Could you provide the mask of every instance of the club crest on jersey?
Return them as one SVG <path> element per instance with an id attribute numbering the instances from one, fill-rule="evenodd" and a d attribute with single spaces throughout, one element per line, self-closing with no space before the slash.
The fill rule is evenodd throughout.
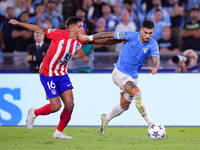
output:
<path id="1" fill-rule="evenodd" d="M 56 90 L 55 89 L 51 89 L 51 92 L 54 96 L 56 94 Z"/>
<path id="2" fill-rule="evenodd" d="M 81 48 L 82 46 L 83 45 L 79 43 L 77 44 L 76 45 L 75 49 L 77 50 Z"/>
<path id="3" fill-rule="evenodd" d="M 149 48 L 141 48 L 145 51 L 143 52 L 146 53 L 148 49 Z"/>

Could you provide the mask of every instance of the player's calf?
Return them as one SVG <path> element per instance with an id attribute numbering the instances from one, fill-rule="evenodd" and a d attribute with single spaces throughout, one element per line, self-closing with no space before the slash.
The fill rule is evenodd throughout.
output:
<path id="1" fill-rule="evenodd" d="M 141 93 L 138 93 L 134 96 L 134 100 L 136 107 L 142 116 L 148 124 L 149 125 L 153 124 L 153 122 L 149 115 L 147 106 L 146 105 L 142 99 L 142 94 Z"/>

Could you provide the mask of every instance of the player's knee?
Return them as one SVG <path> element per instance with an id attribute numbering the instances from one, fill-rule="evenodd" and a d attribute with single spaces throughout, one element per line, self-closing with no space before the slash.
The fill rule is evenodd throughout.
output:
<path id="1" fill-rule="evenodd" d="M 125 110 L 125 111 L 129 109 L 130 105 L 131 104 L 126 104 L 121 107 Z"/>
<path id="2" fill-rule="evenodd" d="M 127 101 L 131 103 L 133 99 L 133 96 L 129 95 L 131 94 L 125 93 L 124 92 L 124 97 L 126 100 Z"/>
<path id="3" fill-rule="evenodd" d="M 69 111 L 72 111 L 74 107 L 74 102 L 72 101 L 66 104 L 65 105 L 65 109 Z"/>
<path id="4" fill-rule="evenodd" d="M 136 94 L 135 94 L 133 98 L 134 98 L 135 101 L 140 101 L 142 98 L 142 93 L 140 92 Z"/>
<path id="5" fill-rule="evenodd" d="M 55 112 L 59 111 L 62 105 L 60 104 L 62 103 L 58 103 L 51 106 L 53 112 Z"/>

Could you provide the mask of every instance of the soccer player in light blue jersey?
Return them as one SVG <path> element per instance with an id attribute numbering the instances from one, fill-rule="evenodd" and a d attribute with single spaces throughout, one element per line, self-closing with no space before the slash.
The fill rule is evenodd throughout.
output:
<path id="1" fill-rule="evenodd" d="M 115 117 L 121 115 L 124 111 L 128 110 L 129 107 L 133 99 L 138 110 L 149 126 L 154 123 L 153 122 L 148 112 L 147 107 L 142 99 L 142 94 L 140 90 L 137 85 L 138 72 L 142 66 L 147 56 L 150 54 L 152 55 L 154 66 L 147 69 L 154 75 L 156 74 L 159 68 L 160 64 L 159 48 L 157 43 L 152 37 L 154 30 L 154 23 L 148 20 L 144 20 L 141 27 L 139 32 L 126 31 L 118 32 L 119 31 L 111 32 L 103 32 L 88 36 L 86 35 L 80 35 L 79 38 L 84 41 L 91 41 L 96 39 L 111 38 L 122 40 L 126 41 L 124 45 L 122 46 L 120 54 L 117 63 L 114 64 L 114 69 L 112 75 L 113 82 L 120 88 L 120 95 L 121 93 L 120 103 L 116 104 L 111 110 L 108 114 L 101 114 L 101 120 L 102 122 L 100 128 L 100 134 L 104 134 L 106 126 L 107 126 L 109 121 Z"/>

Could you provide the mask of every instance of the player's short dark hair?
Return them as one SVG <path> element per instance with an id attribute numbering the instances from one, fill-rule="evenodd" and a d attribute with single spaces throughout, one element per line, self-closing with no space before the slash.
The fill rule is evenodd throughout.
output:
<path id="1" fill-rule="evenodd" d="M 150 29 L 154 28 L 154 23 L 153 22 L 149 20 L 145 20 L 144 22 L 143 20 L 142 27 L 145 28 Z"/>
<path id="2" fill-rule="evenodd" d="M 79 17 L 71 16 L 73 17 L 70 17 L 66 20 L 65 25 L 66 29 L 67 28 L 71 25 L 73 24 L 77 24 L 79 22 L 83 20 Z"/>

